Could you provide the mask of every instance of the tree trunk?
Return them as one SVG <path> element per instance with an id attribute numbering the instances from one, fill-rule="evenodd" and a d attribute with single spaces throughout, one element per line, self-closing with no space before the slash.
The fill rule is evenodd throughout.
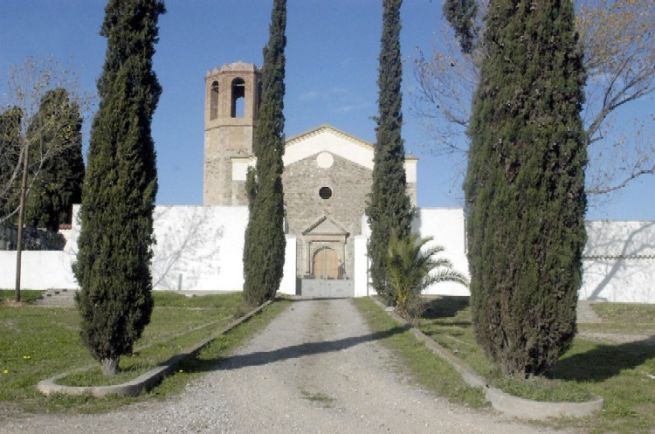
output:
<path id="1" fill-rule="evenodd" d="M 23 238 L 23 228 L 25 213 L 25 208 L 27 184 L 27 176 L 29 156 L 29 142 L 26 140 L 23 150 L 23 168 L 20 192 L 19 212 L 18 217 L 17 237 L 16 258 L 15 292 L 15 299 L 16 303 L 20 303 L 21 299 L 21 270 L 22 260 Z"/>
<path id="2" fill-rule="evenodd" d="M 119 357 L 114 358 L 108 358 L 100 360 L 103 375 L 108 376 L 116 376 L 119 361 Z"/>

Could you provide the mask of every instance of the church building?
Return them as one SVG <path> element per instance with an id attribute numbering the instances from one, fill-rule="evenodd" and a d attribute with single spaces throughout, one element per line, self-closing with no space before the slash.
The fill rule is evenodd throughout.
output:
<path id="1" fill-rule="evenodd" d="M 260 89 L 260 73 L 255 65 L 237 62 L 209 71 L 205 78 L 204 125 L 204 180 L 202 205 L 156 205 L 153 215 L 155 240 L 151 268 L 153 288 L 157 290 L 190 291 L 200 293 L 208 291 L 241 291 L 243 287 L 243 261 L 244 237 L 249 213 L 245 184 L 248 167 L 254 166 L 253 143 Z M 284 273 L 279 290 L 282 294 L 325 297 L 359 297 L 376 293 L 370 282 L 367 246 L 370 234 L 364 210 L 372 184 L 374 145 L 331 126 L 323 125 L 286 140 L 283 177 L 286 243 Z M 655 303 L 655 221 L 588 221 L 587 226 L 588 241 L 583 256 L 583 280 L 579 295 L 581 299 Z M 64 249 L 25 251 L 22 256 L 23 269 L 40 271 L 23 275 L 23 286 L 33 289 L 73 289 L 79 286 L 72 272 L 72 264 L 76 261 L 79 226 L 79 205 L 75 205 L 72 228 L 59 231 L 65 240 Z M 463 208 L 417 208 L 411 230 L 422 237 L 433 237 L 429 244 L 444 247 L 441 257 L 449 259 L 457 271 L 467 274 L 465 216 Z M 13 287 L 16 251 L 0 251 L 0 287 Z M 425 289 L 423 294 L 469 295 L 468 288 L 453 282 L 440 282 Z M 417 176 L 417 159 L 407 156 L 405 163 L 408 196 L 416 206 Z"/>
<path id="2" fill-rule="evenodd" d="M 371 191 L 374 148 L 371 144 L 328 125 L 324 125 L 287 139 L 285 147 L 283 181 L 285 208 L 285 232 L 296 239 L 296 278 L 347 280 L 354 275 L 354 237 L 362 234 L 362 223 L 368 195 Z M 204 206 L 247 206 L 245 184 L 248 167 L 254 166 L 257 158 L 253 154 L 253 136 L 257 118 L 260 84 L 260 74 L 255 65 L 236 62 L 208 72 L 205 82 L 204 182 L 203 201 Z M 416 158 L 408 157 L 405 162 L 408 195 L 416 206 Z"/>

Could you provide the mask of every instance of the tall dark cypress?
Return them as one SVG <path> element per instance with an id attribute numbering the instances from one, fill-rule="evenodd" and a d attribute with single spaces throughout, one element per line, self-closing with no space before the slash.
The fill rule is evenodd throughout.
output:
<path id="1" fill-rule="evenodd" d="M 150 261 L 152 256 L 153 230 L 152 214 L 157 187 L 155 152 L 151 132 L 151 120 L 162 90 L 152 69 L 152 61 L 158 36 L 158 16 L 166 11 L 161 0 L 108 0 L 101 32 L 108 40 L 103 74 L 98 82 L 100 107 L 93 121 L 87 171 L 83 187 L 79 249 L 74 271 L 81 288 L 78 304 L 82 319 L 81 336 L 93 356 L 100 361 L 105 374 L 112 375 L 116 370 L 120 356 L 131 353 L 134 344 L 150 320 L 152 308 Z"/>
<path id="2" fill-rule="evenodd" d="M 453 29 L 458 40 L 461 48 L 464 53 L 470 53 L 474 48 L 478 34 L 478 30 L 476 27 L 475 20 L 478 9 L 477 0 L 445 0 L 443 3 L 442 13 Z"/>
<path id="3" fill-rule="evenodd" d="M 84 169 L 82 154 L 82 139 L 81 134 L 82 120 L 78 105 L 70 99 L 67 91 L 61 87 L 47 92 L 42 98 L 38 112 L 30 122 L 27 132 L 27 139 L 30 143 L 31 160 L 36 164 L 41 164 L 37 178 L 33 182 L 27 200 L 25 219 L 28 225 L 47 228 L 52 231 L 57 231 L 60 223 L 71 223 L 72 204 L 80 204 Z"/>
<path id="4" fill-rule="evenodd" d="M 22 110 L 18 107 L 12 107 L 0 114 L 0 224 L 6 224 L 13 223 L 14 219 L 8 218 L 18 205 L 17 197 L 19 190 L 22 169 L 19 163 L 21 156 L 22 148 L 24 144 L 21 133 L 21 123 L 23 116 Z"/>
<path id="5" fill-rule="evenodd" d="M 257 159 L 255 171 L 256 177 L 249 175 L 248 188 L 250 215 L 245 235 L 244 258 L 244 298 L 247 303 L 256 305 L 274 297 L 282 279 L 285 256 L 285 246 L 286 242 L 283 227 L 284 211 L 282 179 L 284 146 L 284 126 L 283 101 L 285 90 L 284 78 L 285 74 L 285 54 L 286 0 L 274 0 L 269 33 L 269 41 L 264 50 L 264 61 L 262 69 L 260 105 L 254 135 L 254 149 Z"/>
<path id="6" fill-rule="evenodd" d="M 404 145 L 401 136 L 402 115 L 401 111 L 402 93 L 401 95 L 402 65 L 400 46 L 400 32 L 401 28 L 400 11 L 402 0 L 383 0 L 383 25 L 379 61 L 378 96 L 379 112 L 377 119 L 376 139 L 372 180 L 372 190 L 366 210 L 371 231 L 368 249 L 371 265 L 370 270 L 374 286 L 378 292 L 388 303 L 392 302 L 392 294 L 387 286 L 386 265 L 388 245 L 392 231 L 400 238 L 409 235 L 413 209 L 406 191 L 406 176 L 404 168 Z"/>
<path id="7" fill-rule="evenodd" d="M 578 289 L 581 282 L 581 255 L 586 239 L 584 220 L 586 201 L 584 190 L 584 167 L 587 159 L 580 114 L 585 76 L 582 63 L 582 55 L 575 32 L 573 3 L 568 0 L 492 0 L 488 11 L 484 44 L 488 54 L 481 68 L 481 81 L 475 97 L 470 132 L 472 141 L 465 185 L 467 214 L 468 252 L 471 275 L 472 310 L 478 341 L 506 374 L 522 376 L 538 375 L 546 372 L 569 346 L 575 334 L 575 313 Z"/>

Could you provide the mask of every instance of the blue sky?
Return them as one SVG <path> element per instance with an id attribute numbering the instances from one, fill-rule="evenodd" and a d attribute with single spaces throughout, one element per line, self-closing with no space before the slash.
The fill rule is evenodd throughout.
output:
<path id="1" fill-rule="evenodd" d="M 158 157 L 159 189 L 158 204 L 200 204 L 202 200 L 203 124 L 203 97 L 205 72 L 209 69 L 239 60 L 261 65 L 263 47 L 267 39 L 271 0 L 167 0 L 168 13 L 160 18 L 160 40 L 153 65 L 164 90 L 152 124 Z M 286 90 L 285 103 L 286 135 L 290 137 L 326 122 L 368 141 L 374 141 L 374 123 L 377 107 L 377 60 L 380 36 L 381 0 L 288 0 Z M 78 75 L 82 90 L 95 93 L 95 81 L 101 73 L 106 41 L 98 34 L 106 2 L 98 0 L 3 0 L 0 9 L 0 99 L 6 96 L 6 79 L 10 65 L 22 64 L 27 57 L 53 58 Z M 410 111 L 414 84 L 413 65 L 417 47 L 429 51 L 441 22 L 441 0 L 405 0 L 402 11 L 402 46 L 404 62 L 404 135 L 407 151 L 419 157 L 418 202 L 423 207 L 461 207 L 463 194 L 459 175 L 465 168 L 453 161 L 430 153 L 430 137 Z M 655 219 L 654 179 L 640 181 L 588 211 L 588 218 L 635 219 Z M 85 147 L 88 141 L 88 121 L 85 131 Z"/>

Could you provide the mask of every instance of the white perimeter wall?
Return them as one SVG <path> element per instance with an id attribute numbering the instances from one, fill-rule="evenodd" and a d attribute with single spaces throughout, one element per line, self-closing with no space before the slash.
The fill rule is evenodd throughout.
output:
<path id="1" fill-rule="evenodd" d="M 243 284 L 242 269 L 243 234 L 247 223 L 248 215 L 248 207 L 157 206 L 154 213 L 154 229 L 157 242 L 154 248 L 154 255 L 152 265 L 153 285 L 154 289 L 179 290 L 208 290 L 231 291 L 241 290 Z"/>
<path id="2" fill-rule="evenodd" d="M 583 284 L 579 294 L 581 299 L 618 302 L 636 302 L 655 303 L 655 221 L 588 221 L 587 226 L 588 241 L 583 255 Z"/>
<path id="3" fill-rule="evenodd" d="M 154 230 L 157 243 L 153 247 L 152 275 L 154 288 L 160 290 L 239 291 L 243 286 L 243 271 L 242 258 L 245 230 L 248 218 L 248 208 L 242 207 L 157 206 L 154 213 Z M 76 257 L 79 226 L 75 224 L 70 231 L 62 231 L 68 242 L 63 251 L 24 251 L 22 257 L 22 287 L 29 289 L 58 289 L 79 287 L 70 268 Z M 287 237 L 286 257 L 294 259 L 285 263 L 284 276 L 279 292 L 295 295 L 295 257 L 296 242 L 294 237 Z M 0 251 L 0 288 L 13 288 L 15 283 L 15 273 L 16 251 Z M 80 208 L 76 206 L 74 210 L 74 222 Z"/>
<path id="4" fill-rule="evenodd" d="M 598 301 L 655 303 L 655 221 L 588 221 L 586 225 L 588 240 L 583 255 L 583 280 L 579 295 L 580 299 Z M 412 230 L 424 237 L 433 236 L 433 242 L 445 248 L 442 256 L 450 260 L 456 270 L 468 275 L 468 262 L 466 256 L 465 223 L 462 209 L 423 208 L 418 211 Z M 357 278 L 364 272 L 362 264 L 366 264 L 365 240 L 369 235 L 366 226 L 363 235 L 364 240 L 356 240 L 355 259 L 355 295 L 360 296 L 376 292 L 370 285 L 369 276 Z M 456 283 L 442 283 L 433 285 L 426 290 L 425 294 L 454 295 L 469 295 L 468 289 Z M 368 287 L 362 283 L 364 278 L 368 283 Z"/>
<path id="5" fill-rule="evenodd" d="M 455 269 L 468 277 L 468 263 L 465 251 L 465 231 L 463 210 L 455 208 L 422 208 L 417 210 L 415 218 L 412 224 L 412 232 L 416 233 L 423 237 L 433 237 L 432 241 L 426 244 L 425 248 L 429 248 L 435 245 L 439 245 L 445 249 L 440 256 L 449 260 Z M 354 292 L 356 297 L 377 293 L 371 285 L 370 278 L 368 272 L 368 259 L 366 251 L 367 240 L 370 235 L 370 229 L 367 224 L 367 219 L 363 216 L 361 223 L 363 228 L 362 235 L 355 237 L 355 249 Z M 435 283 L 422 293 L 433 295 L 457 295 L 466 296 L 470 294 L 468 288 L 460 284 L 452 282 Z"/>
<path id="6" fill-rule="evenodd" d="M 71 266 L 75 258 L 74 256 L 62 251 L 26 251 L 22 253 L 21 278 L 21 288 L 26 289 L 42 289 L 57 288 L 62 289 L 77 288 L 78 284 L 72 272 Z M 0 251 L 0 289 L 15 289 L 16 251 Z"/>
<path id="7" fill-rule="evenodd" d="M 422 237 L 433 237 L 432 241 L 426 245 L 426 249 L 437 244 L 445 249 L 440 256 L 449 260 L 455 270 L 469 277 L 468 263 L 465 250 L 465 231 L 464 214 L 462 209 L 447 209 L 423 208 L 418 210 L 412 226 L 413 232 L 418 233 Z M 460 284 L 452 282 L 436 283 L 425 290 L 423 294 L 458 295 L 469 295 L 468 288 Z"/>
<path id="8" fill-rule="evenodd" d="M 152 267 L 154 289 L 233 291 L 243 289 L 242 251 L 248 214 L 247 207 L 158 206 L 154 212 L 156 242 Z M 579 294 L 581 299 L 614 301 L 655 303 L 655 221 L 591 221 L 587 223 L 588 242 L 584 252 L 583 269 L 583 284 Z M 71 270 L 76 255 L 79 226 L 75 225 L 72 230 L 62 232 L 68 241 L 63 251 L 23 251 L 22 286 L 27 289 L 78 288 Z M 423 237 L 432 236 L 433 242 L 446 248 L 442 255 L 450 260 L 456 270 L 468 275 L 468 266 L 465 249 L 465 229 L 463 209 L 423 208 L 418 211 L 412 229 Z M 364 296 L 375 292 L 370 286 L 366 250 L 368 234 L 366 218 L 362 218 L 363 233 L 354 238 L 354 296 Z M 296 244 L 294 237 L 287 237 L 286 260 L 280 293 L 296 294 L 295 266 Z M 0 288 L 14 288 L 16 251 L 0 251 Z M 439 283 L 427 289 L 426 294 L 469 295 L 468 289 L 456 283 Z M 75 216 L 80 208 L 74 207 Z"/>

